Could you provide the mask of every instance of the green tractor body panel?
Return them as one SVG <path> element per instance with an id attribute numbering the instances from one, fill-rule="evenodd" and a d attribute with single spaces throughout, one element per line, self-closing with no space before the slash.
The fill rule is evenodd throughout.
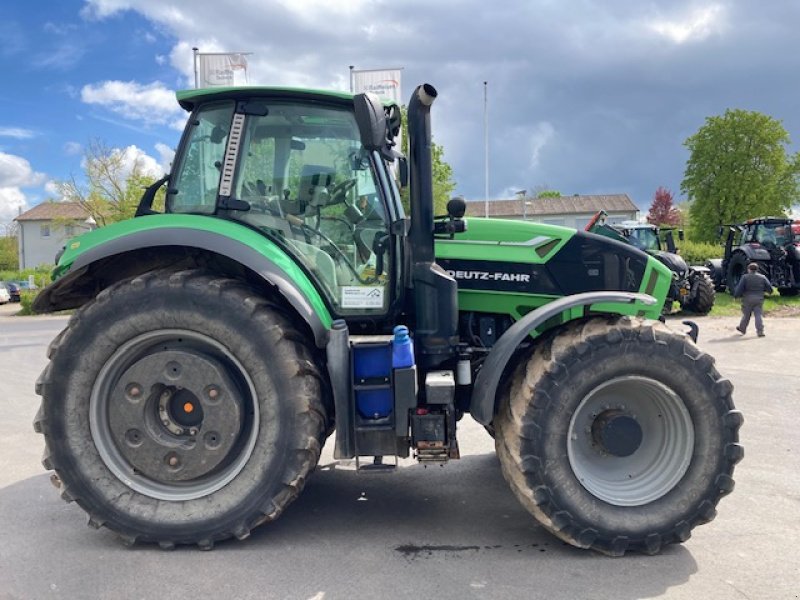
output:
<path id="1" fill-rule="evenodd" d="M 467 221 L 467 230 L 448 239 L 436 239 L 436 262 L 458 281 L 458 302 L 460 311 L 509 315 L 515 321 L 529 312 L 565 295 L 600 290 L 638 292 L 662 299 L 666 296 L 671 280 L 670 270 L 653 258 L 632 249 L 628 243 L 615 243 L 572 229 L 536 223 L 494 219 L 472 218 Z M 659 318 L 659 306 L 634 303 L 593 305 L 592 310 Z M 581 309 L 562 315 L 561 323 L 582 316 L 585 312 Z M 626 271 L 626 263 L 634 268 Z"/>
<path id="2" fill-rule="evenodd" d="M 87 266 L 100 258 L 142 248 L 144 243 L 150 247 L 185 245 L 211 251 L 218 247 L 220 252 L 235 248 L 247 248 L 253 256 L 250 267 L 260 271 L 258 263 L 273 265 L 271 272 L 279 277 L 281 281 L 270 281 L 281 289 L 281 282 L 290 282 L 304 298 L 324 328 L 330 328 L 332 318 L 319 292 L 308 276 L 286 252 L 267 237 L 234 221 L 198 215 L 165 214 L 141 217 L 116 223 L 82 235 L 69 241 L 53 273 L 53 289 L 57 294 L 59 282 L 77 269 Z M 175 233 L 184 233 L 182 243 L 176 242 Z M 143 242 L 142 234 L 148 234 L 148 240 Z"/>

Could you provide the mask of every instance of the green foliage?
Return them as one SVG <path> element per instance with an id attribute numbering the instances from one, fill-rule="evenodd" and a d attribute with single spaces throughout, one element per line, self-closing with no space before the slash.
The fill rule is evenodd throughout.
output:
<path id="1" fill-rule="evenodd" d="M 0 280 L 5 281 L 28 281 L 29 276 L 33 275 L 35 284 L 41 289 L 51 282 L 51 274 L 52 266 L 44 265 L 36 268 L 32 268 L 19 271 L 13 269 L 0 271 Z"/>
<path id="2" fill-rule="evenodd" d="M 559 198 L 563 195 L 559 191 L 555 190 L 542 190 L 537 193 L 536 198 Z"/>
<path id="3" fill-rule="evenodd" d="M 679 253 L 686 262 L 691 265 L 703 265 L 707 259 L 722 257 L 724 250 L 722 246 L 715 244 L 700 242 L 694 242 L 686 240 L 680 242 L 676 241 L 679 249 Z"/>
<path id="4" fill-rule="evenodd" d="M 444 148 L 433 141 L 431 150 L 432 158 L 432 171 L 434 206 L 434 215 L 441 215 L 446 214 L 446 206 L 456 185 L 452 178 L 453 173 L 451 167 L 444 159 Z M 401 151 L 405 156 L 409 155 L 407 119 L 407 107 L 401 107 L 402 115 L 401 135 L 402 145 Z M 405 187 L 401 192 L 401 197 L 406 213 L 410 212 L 409 190 Z"/>
<path id="5" fill-rule="evenodd" d="M 29 316 L 35 314 L 32 309 L 33 302 L 36 297 L 38 292 L 34 291 L 22 291 L 20 294 L 20 309 L 17 313 L 17 316 Z"/>
<path id="6" fill-rule="evenodd" d="M 133 217 L 143 192 L 156 179 L 143 173 L 143 167 L 138 158 L 134 161 L 132 166 L 127 163 L 126 157 L 120 149 L 107 147 L 102 141 L 94 140 L 88 146 L 83 160 L 85 184 L 79 183 L 75 177 L 58 184 L 60 193 L 64 199 L 81 204 L 96 222 L 99 227 Z M 153 207 L 157 210 L 164 206 L 164 192 L 163 187 L 157 195 Z"/>
<path id="7" fill-rule="evenodd" d="M 787 155 L 788 135 L 781 122 L 761 113 L 741 110 L 727 110 L 724 115 L 707 118 L 705 124 L 685 142 L 690 154 L 681 188 L 691 202 L 690 209 L 693 237 L 698 241 L 712 242 L 716 240 L 718 225 L 739 222 L 749 218 L 766 215 L 780 215 L 800 198 L 798 179 L 800 172 L 800 154 Z"/>
<path id="8" fill-rule="evenodd" d="M 18 256 L 18 242 L 16 237 L 12 236 L 0 237 L 0 270 L 9 270 L 17 268 L 19 263 Z"/>
<path id="9" fill-rule="evenodd" d="M 772 294 L 765 297 L 764 308 L 764 314 L 769 317 L 786 316 L 790 316 L 800 311 L 800 296 L 792 297 L 782 297 L 777 291 Z M 722 292 L 717 292 L 714 306 L 710 314 L 712 316 L 737 316 L 741 314 L 741 300 L 733 298 L 730 293 Z"/>

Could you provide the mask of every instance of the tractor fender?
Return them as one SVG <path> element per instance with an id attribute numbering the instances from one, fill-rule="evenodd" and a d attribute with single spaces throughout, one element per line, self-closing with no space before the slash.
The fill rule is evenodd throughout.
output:
<path id="1" fill-rule="evenodd" d="M 509 361 L 520 344 L 534 330 L 550 319 L 569 309 L 584 307 L 599 303 L 619 303 L 632 304 L 636 302 L 653 305 L 657 302 L 654 297 L 641 293 L 606 291 L 596 291 L 567 296 L 553 301 L 528 313 L 511 326 L 494 345 L 485 360 L 476 378 L 470 405 L 470 414 L 482 425 L 490 425 L 497 410 L 496 399 L 497 389 L 504 371 Z"/>
<path id="2" fill-rule="evenodd" d="M 750 245 L 744 245 L 739 248 L 746 256 L 748 261 L 771 261 L 770 251 L 763 247 L 754 247 Z"/>
<path id="3" fill-rule="evenodd" d="M 707 266 L 693 265 L 689 267 L 690 271 L 694 271 L 696 273 L 704 273 L 710 276 L 711 276 L 712 270 L 712 269 Z"/>
<path id="4" fill-rule="evenodd" d="M 229 236 L 209 231 L 184 227 L 161 227 L 136 231 L 90 248 L 76 256 L 68 273 L 43 290 L 37 297 L 32 307 L 35 312 L 50 312 L 79 306 L 99 292 L 93 285 L 92 266 L 104 259 L 121 256 L 133 251 L 163 247 L 179 247 L 208 251 L 229 258 L 257 274 L 267 283 L 276 289 L 307 324 L 314 336 L 316 345 L 321 348 L 326 347 L 331 319 L 319 294 L 304 273 L 300 272 L 305 284 L 302 291 L 287 271 L 294 263 L 282 252 L 273 259 L 244 243 Z"/>

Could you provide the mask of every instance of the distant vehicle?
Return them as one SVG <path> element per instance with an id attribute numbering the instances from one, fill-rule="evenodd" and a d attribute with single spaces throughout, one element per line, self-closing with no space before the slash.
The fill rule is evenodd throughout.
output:
<path id="1" fill-rule="evenodd" d="M 39 289 L 37 285 L 35 283 L 33 284 L 27 281 L 19 281 L 18 284 L 20 288 L 21 291 L 35 291 Z"/>
<path id="2" fill-rule="evenodd" d="M 726 288 L 732 293 L 745 271 L 748 263 L 757 263 L 760 272 L 765 275 L 782 296 L 794 296 L 800 293 L 800 223 L 781 217 L 762 217 L 752 219 L 740 224 L 729 225 L 725 245 L 724 258 L 708 260 L 707 264 L 717 292 Z"/>
<path id="3" fill-rule="evenodd" d="M 10 302 L 11 298 L 9 290 L 7 286 L 4 282 L 0 281 L 0 304 L 5 304 Z"/>
<path id="4" fill-rule="evenodd" d="M 612 225 L 605 222 L 607 214 L 602 210 L 595 214 L 584 230 L 629 243 L 653 256 L 672 271 L 673 278 L 664 308 L 664 313 L 670 313 L 674 301 L 678 302 L 682 310 L 688 310 L 700 315 L 708 314 L 714 306 L 715 300 L 714 286 L 709 276 L 709 269 L 704 266 L 689 266 L 679 254 L 670 228 L 660 228 L 648 223 L 640 223 L 633 221 L 626 221 Z M 659 233 L 665 231 L 665 241 L 663 245 Z M 679 239 L 683 241 L 683 231 L 678 229 Z"/>
<path id="5" fill-rule="evenodd" d="M 10 296 L 10 302 L 21 302 L 21 289 L 18 283 L 13 282 L 9 282 L 5 285 L 8 289 Z"/>

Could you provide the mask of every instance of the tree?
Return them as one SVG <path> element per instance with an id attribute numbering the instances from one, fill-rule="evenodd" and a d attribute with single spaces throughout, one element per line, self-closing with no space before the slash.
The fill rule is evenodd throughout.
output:
<path id="1" fill-rule="evenodd" d="M 721 116 L 709 117 L 699 130 L 684 142 L 690 152 L 681 188 L 691 203 L 690 214 L 696 241 L 714 242 L 720 225 L 739 222 L 745 219 L 764 215 L 781 214 L 799 199 L 798 176 L 800 172 L 800 154 L 787 155 L 786 145 L 791 141 L 781 122 L 761 113 L 741 110 L 728 110 Z"/>
<path id="2" fill-rule="evenodd" d="M 547 190 L 542 190 L 537 193 L 536 198 L 561 198 L 561 193 L 556 190 Z"/>
<path id="3" fill-rule="evenodd" d="M 456 185 L 452 178 L 452 168 L 444 159 L 444 148 L 432 141 L 431 153 L 432 157 L 432 168 L 434 211 L 435 215 L 446 214 L 446 206 Z M 403 154 L 409 156 L 407 120 L 407 107 L 401 107 L 402 115 L 401 140 Z M 402 189 L 401 196 L 404 207 L 409 210 L 409 189 Z"/>
<path id="4" fill-rule="evenodd" d="M 673 196 L 670 190 L 660 186 L 656 191 L 647 216 L 648 223 L 659 226 L 675 226 L 679 224 L 681 216 L 678 210 L 673 204 Z"/>
<path id="5" fill-rule="evenodd" d="M 82 184 L 73 176 L 67 181 L 58 184 L 61 196 L 66 200 L 80 203 L 101 227 L 110 223 L 132 218 L 144 189 L 155 181 L 155 178 L 145 174 L 143 162 L 140 156 L 135 156 L 132 161 L 122 150 L 109 147 L 99 140 L 94 140 L 88 145 L 83 161 L 86 183 Z M 163 197 L 163 189 L 159 192 Z"/>

